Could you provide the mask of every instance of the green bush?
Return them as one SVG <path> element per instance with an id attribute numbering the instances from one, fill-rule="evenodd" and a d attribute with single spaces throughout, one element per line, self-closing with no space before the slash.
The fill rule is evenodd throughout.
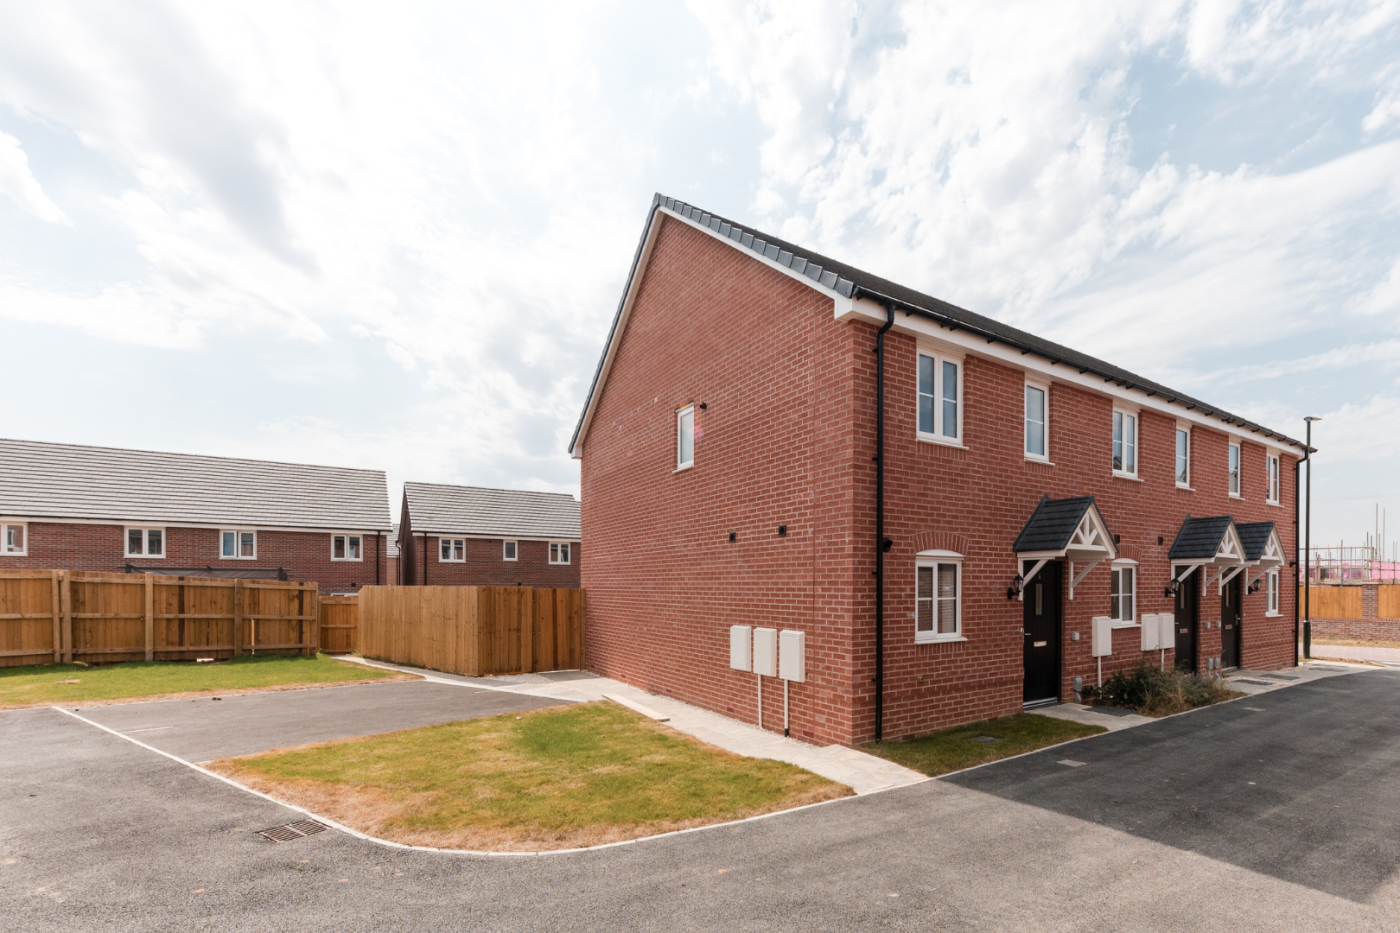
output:
<path id="1" fill-rule="evenodd" d="M 1222 680 L 1183 672 L 1174 669 L 1164 670 L 1144 662 L 1132 670 L 1115 672 L 1100 688 L 1088 687 L 1083 690 L 1084 697 L 1095 705 L 1125 708 L 1150 716 L 1162 716 L 1213 704 L 1240 695 L 1226 687 Z"/>

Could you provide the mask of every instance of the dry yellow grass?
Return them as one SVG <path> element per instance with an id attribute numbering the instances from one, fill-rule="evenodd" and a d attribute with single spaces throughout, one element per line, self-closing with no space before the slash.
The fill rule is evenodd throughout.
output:
<path id="1" fill-rule="evenodd" d="M 216 761 L 208 767 L 260 791 L 376 837 L 407 844 L 484 851 L 536 851 L 603 844 L 748 817 L 851 795 L 850 789 L 785 763 L 734 755 L 609 703 L 589 703 L 459 722 Z"/>

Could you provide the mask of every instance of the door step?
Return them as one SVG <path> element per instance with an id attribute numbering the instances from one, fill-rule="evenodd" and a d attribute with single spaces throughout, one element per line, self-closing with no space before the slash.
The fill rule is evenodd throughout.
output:
<path id="1" fill-rule="evenodd" d="M 1047 699 L 1036 700 L 1023 702 L 1023 710 L 1028 710 L 1042 708 L 1050 706 L 1059 705 L 1061 701 L 1057 698 L 1045 698 Z"/>

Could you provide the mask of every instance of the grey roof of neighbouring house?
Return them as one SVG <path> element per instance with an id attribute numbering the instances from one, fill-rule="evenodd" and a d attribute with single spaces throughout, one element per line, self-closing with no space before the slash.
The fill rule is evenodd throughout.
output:
<path id="1" fill-rule="evenodd" d="M 1044 495 L 1016 539 L 1013 549 L 1015 553 L 1027 553 L 1047 551 L 1063 551 L 1068 545 L 1075 530 L 1089 509 L 1096 508 L 1094 497 L 1090 496 L 1053 500 Z"/>
<path id="2" fill-rule="evenodd" d="M 398 544 L 399 524 L 397 521 L 392 524 L 392 530 L 387 538 L 387 557 L 392 558 L 396 558 L 400 556 Z"/>
<path id="3" fill-rule="evenodd" d="M 36 519 L 89 519 L 128 523 L 184 523 L 269 528 L 299 528 L 354 531 L 388 531 L 391 527 L 386 476 L 383 471 L 40 442 L 0 439 L 0 515 Z"/>
<path id="4" fill-rule="evenodd" d="M 580 504 L 573 496 L 565 494 L 426 483 L 406 483 L 404 489 L 413 533 L 453 534 L 509 538 L 533 538 L 571 540 L 580 540 Z"/>
<path id="5" fill-rule="evenodd" d="M 654 196 L 632 266 L 580 418 L 569 447 L 575 449 L 600 380 L 630 290 L 639 270 L 644 249 L 659 208 L 664 208 L 708 228 L 743 249 L 777 263 L 847 298 L 863 294 L 954 328 L 964 330 L 1060 364 L 1095 374 L 1111 382 L 1201 410 L 1205 414 L 1303 449 L 1305 444 L 1106 362 L 898 284 L 658 193 Z"/>
<path id="6" fill-rule="evenodd" d="M 1241 524 L 1235 525 L 1241 541 L 1246 560 L 1253 561 L 1259 560 L 1262 556 L 1270 536 L 1276 527 L 1273 521 Z"/>
<path id="7" fill-rule="evenodd" d="M 1214 559 L 1229 527 L 1233 524 L 1232 516 L 1221 516 L 1194 518 L 1188 515 L 1185 519 L 1169 551 L 1169 560 L 1209 560 Z"/>

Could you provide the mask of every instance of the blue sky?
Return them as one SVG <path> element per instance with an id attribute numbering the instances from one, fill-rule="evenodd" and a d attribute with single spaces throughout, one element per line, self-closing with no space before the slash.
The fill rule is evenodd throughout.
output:
<path id="1" fill-rule="evenodd" d="M 12 4 L 0 11 L 0 340 L 8 379 L 0 436 L 386 468 L 394 487 L 406 479 L 578 492 L 578 468 L 565 451 L 653 192 L 661 190 L 1115 362 L 1299 437 L 1304 414 L 1319 414 L 1314 540 L 1361 539 L 1377 502 L 1400 513 L 1400 40 L 1400 3 L 740 3 L 397 4 L 388 8 L 306 4 Z"/>

